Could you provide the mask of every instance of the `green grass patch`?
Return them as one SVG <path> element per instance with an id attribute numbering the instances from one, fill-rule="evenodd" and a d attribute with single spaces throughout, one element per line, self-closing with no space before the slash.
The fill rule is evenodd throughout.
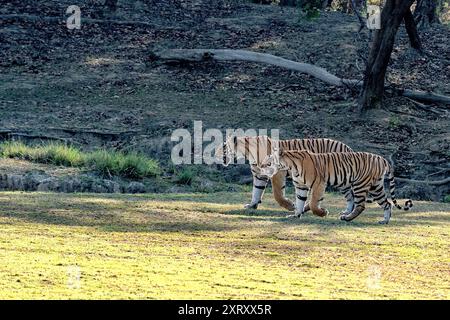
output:
<path id="1" fill-rule="evenodd" d="M 105 176 L 111 176 L 115 175 L 130 178 L 140 178 L 144 177 L 155 176 L 159 174 L 160 170 L 157 162 L 142 155 L 135 153 L 123 154 L 125 153 L 114 151 L 100 150 L 92 153 L 87 156 L 87 164 L 102 175 Z"/>
<path id="2" fill-rule="evenodd" d="M 183 185 L 191 185 L 194 177 L 194 173 L 191 169 L 187 168 L 182 170 L 178 173 L 177 173 L 175 182 L 178 184 Z"/>
<path id="3" fill-rule="evenodd" d="M 0 144 L 0 156 L 7 158 L 13 158 L 35 162 L 60 166 L 73 167 L 85 167 L 98 172 L 104 176 L 117 176 L 135 179 L 159 175 L 160 171 L 157 161 L 135 152 L 127 153 L 111 150 L 100 150 L 92 152 L 84 152 L 73 146 L 67 145 L 60 143 L 50 143 L 33 146 L 29 146 L 19 141 L 8 141 Z"/>
<path id="4" fill-rule="evenodd" d="M 85 155 L 78 149 L 72 146 L 56 143 L 50 143 L 38 146 L 28 146 L 19 141 L 8 141 L 0 144 L 0 153 L 3 158 L 13 158 L 31 161 L 39 163 L 51 164 L 60 166 L 75 167 L 83 166 L 85 161 Z"/>
<path id="5" fill-rule="evenodd" d="M 33 161 L 41 163 L 48 163 L 59 166 L 74 167 L 78 167 L 83 166 L 84 162 L 85 155 L 79 150 L 71 146 L 60 144 L 56 144 L 52 143 L 52 144 L 45 145 L 39 148 L 34 148 L 34 157 Z"/>
<path id="6" fill-rule="evenodd" d="M 373 203 L 353 222 L 348 223 L 338 220 L 338 212 L 346 206 L 342 195 L 325 194 L 324 206 L 330 210 L 330 216 L 321 218 L 307 214 L 301 219 L 286 218 L 286 212 L 277 205 L 270 194 L 266 195 L 258 210 L 246 211 L 241 208 L 251 197 L 251 193 L 239 193 L 119 195 L 0 192 L 0 299 L 282 299 L 450 299 L 450 261 L 449 248 L 450 204 L 417 201 L 412 211 L 395 210 L 390 225 L 378 225 L 377 221 L 383 217 L 383 210 Z"/>

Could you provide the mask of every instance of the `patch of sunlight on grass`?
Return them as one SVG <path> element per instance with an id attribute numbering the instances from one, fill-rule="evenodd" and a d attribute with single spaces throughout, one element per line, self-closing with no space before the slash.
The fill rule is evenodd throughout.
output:
<path id="1" fill-rule="evenodd" d="M 79 197 L 70 199 L 71 204 L 72 203 L 87 204 L 99 204 L 112 206 L 123 205 L 125 202 L 125 200 L 115 199 L 111 197 L 100 197 L 102 198 L 95 197 L 91 197 L 87 198 L 83 197 Z"/>
<path id="2" fill-rule="evenodd" d="M 388 226 L 377 225 L 383 211 L 373 204 L 353 222 L 347 223 L 338 220 L 338 213 L 346 204 L 340 195 L 328 194 L 324 203 L 331 211 L 329 216 L 321 218 L 308 214 L 302 219 L 285 218 L 286 212 L 279 208 L 268 192 L 259 210 L 247 211 L 241 208 L 251 194 L 245 193 L 115 195 L 0 192 L 0 298 L 7 299 L 67 298 L 74 299 L 316 299 L 450 299 L 450 234 L 450 205 L 444 203 L 416 202 L 412 212 L 394 211 L 392 221 Z"/>

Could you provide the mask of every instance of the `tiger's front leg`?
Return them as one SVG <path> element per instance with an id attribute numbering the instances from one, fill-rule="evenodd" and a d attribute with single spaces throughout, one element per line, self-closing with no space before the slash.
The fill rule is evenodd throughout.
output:
<path id="1" fill-rule="evenodd" d="M 295 207 L 293 202 L 291 200 L 287 199 L 285 195 L 286 177 L 286 172 L 284 171 L 279 171 L 274 175 L 273 175 L 271 180 L 272 184 L 272 189 L 274 197 L 278 204 L 282 207 L 290 211 L 294 211 Z"/>
<path id="2" fill-rule="evenodd" d="M 294 214 L 297 217 L 302 217 L 304 212 L 304 206 L 307 199 L 307 196 L 309 189 L 307 186 L 296 186 L 295 189 L 295 194 L 296 198 Z"/>
<path id="3" fill-rule="evenodd" d="M 289 217 L 301 217 L 303 216 L 305 203 L 307 199 L 307 195 L 309 190 L 308 186 L 300 184 L 297 181 L 293 180 L 294 185 L 295 189 L 295 198 L 296 196 L 295 203 L 294 214 L 292 215 L 287 216 Z"/>
<path id="4" fill-rule="evenodd" d="M 244 208 L 247 209 L 257 209 L 258 205 L 261 203 L 262 197 L 267 186 L 269 179 L 268 177 L 260 175 L 259 172 L 258 168 L 256 166 L 252 166 L 253 181 L 252 198 L 250 203 L 245 205 Z"/>
<path id="5" fill-rule="evenodd" d="M 309 204 L 310 207 L 313 213 L 314 214 L 318 216 L 323 217 L 328 215 L 328 210 L 320 207 L 320 202 L 322 198 L 323 200 L 323 195 L 325 191 L 326 185 L 325 183 L 321 183 L 323 184 L 318 184 L 316 187 L 312 188 L 311 196 L 311 200 Z"/>
<path id="6" fill-rule="evenodd" d="M 355 206 L 354 201 L 354 195 L 351 186 L 349 186 L 342 189 L 341 188 L 341 193 L 344 194 L 345 200 L 346 198 L 347 205 L 346 209 L 340 213 L 341 217 L 343 215 L 346 215 L 350 213 L 354 210 Z"/>
<path id="7" fill-rule="evenodd" d="M 306 203 L 304 209 L 303 213 L 305 213 L 311 210 L 310 205 L 309 203 Z M 324 199 L 323 196 L 322 198 L 318 200 L 318 206 L 321 207 L 321 204 Z"/>
<path id="8" fill-rule="evenodd" d="M 349 187 L 345 187 L 339 191 L 344 195 L 347 203 L 346 209 L 340 213 L 341 216 L 344 215 L 348 214 L 352 212 L 355 206 L 354 205 L 354 197 L 353 192 L 350 185 Z M 308 202 L 305 206 L 304 213 L 310 210 L 310 205 Z M 318 200 L 318 206 L 320 209 L 321 205 L 322 200 L 323 202 L 323 197 Z"/>

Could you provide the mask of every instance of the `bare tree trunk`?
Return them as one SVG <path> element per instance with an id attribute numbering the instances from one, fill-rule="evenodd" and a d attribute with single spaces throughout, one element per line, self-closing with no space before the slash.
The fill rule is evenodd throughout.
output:
<path id="1" fill-rule="evenodd" d="M 417 4 L 414 13 L 414 17 L 419 28 L 427 28 L 430 24 L 435 23 L 440 23 L 439 19 L 436 13 L 437 4 L 437 0 L 417 0 Z"/>
<path id="2" fill-rule="evenodd" d="M 363 87 L 361 91 L 359 105 L 360 111 L 372 107 L 381 101 L 384 93 L 385 81 L 386 72 L 395 41 L 395 36 L 401 23 L 414 0 L 387 0 L 381 14 L 381 29 L 374 31 L 374 36 L 370 50 L 369 57 L 364 77 Z"/>
<path id="3" fill-rule="evenodd" d="M 417 50 L 421 53 L 422 51 L 422 45 L 420 39 L 412 13 L 410 9 L 408 9 L 406 13 L 404 18 L 405 26 L 410 42 L 411 47 Z"/>

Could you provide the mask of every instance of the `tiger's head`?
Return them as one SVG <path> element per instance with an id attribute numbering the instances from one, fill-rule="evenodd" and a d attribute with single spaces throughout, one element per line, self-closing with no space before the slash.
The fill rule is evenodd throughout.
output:
<path id="1" fill-rule="evenodd" d="M 316 161 L 314 157 L 314 154 L 307 150 L 288 150 L 276 147 L 272 150 L 272 154 L 265 158 L 261 167 L 261 173 L 270 177 L 271 177 L 279 171 L 284 170 L 290 171 L 297 176 L 305 176 L 312 177 L 318 174 Z"/>
<path id="2" fill-rule="evenodd" d="M 262 162 L 260 166 L 261 174 L 268 176 L 270 179 L 274 175 L 279 171 L 288 169 L 287 165 L 283 158 L 285 151 L 281 148 L 277 142 L 275 142 L 271 150 L 271 154 L 267 155 Z"/>
<path id="3" fill-rule="evenodd" d="M 247 159 L 250 164 L 259 166 L 264 158 L 270 153 L 272 140 L 266 136 L 228 136 L 224 144 L 216 149 L 215 156 L 217 162 L 227 166 L 234 161 L 242 161 L 243 164 Z"/>

